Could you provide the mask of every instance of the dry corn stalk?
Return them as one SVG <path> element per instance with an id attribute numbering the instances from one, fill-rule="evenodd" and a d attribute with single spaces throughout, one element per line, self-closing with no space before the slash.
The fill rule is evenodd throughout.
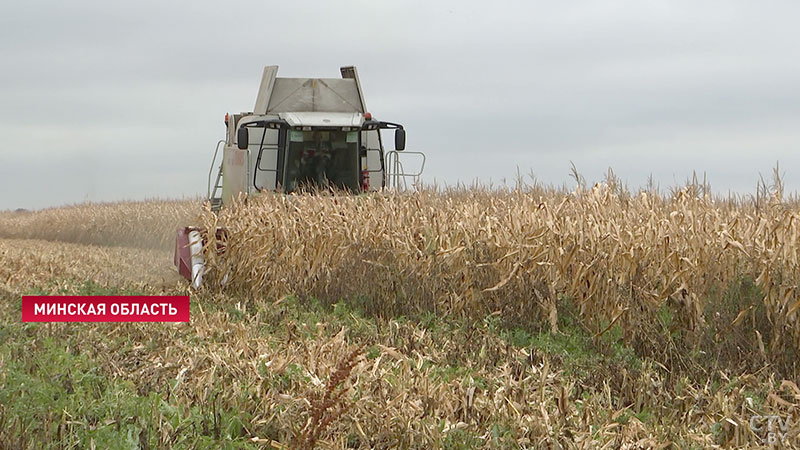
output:
<path id="1" fill-rule="evenodd" d="M 544 189 L 497 192 L 477 189 L 445 192 L 423 191 L 412 194 L 389 193 L 357 196 L 267 195 L 234 205 L 218 215 L 207 212 L 203 219 L 208 226 L 222 225 L 230 232 L 226 258 L 214 261 L 212 271 L 229 276 L 226 288 L 274 298 L 287 294 L 310 295 L 334 301 L 343 297 L 366 297 L 377 311 L 424 310 L 456 314 L 483 314 L 498 310 L 513 316 L 535 319 L 538 315 L 555 325 L 555 299 L 562 295 L 574 299 L 585 322 L 599 331 L 612 320 L 632 331 L 661 307 L 671 308 L 688 331 L 703 326 L 703 309 L 713 290 L 748 277 L 758 282 L 769 317 L 782 333 L 775 334 L 773 344 L 800 345 L 797 242 L 800 231 L 797 209 L 779 201 L 757 209 L 746 204 L 700 197 L 688 188 L 666 197 L 643 192 L 636 197 L 604 184 L 570 193 Z"/>

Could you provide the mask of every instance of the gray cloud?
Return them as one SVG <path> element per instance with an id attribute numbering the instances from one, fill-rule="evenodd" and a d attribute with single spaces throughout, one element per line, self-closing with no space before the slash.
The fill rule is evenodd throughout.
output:
<path id="1" fill-rule="evenodd" d="M 0 178 L 5 191 L 0 208 L 41 207 L 80 201 L 203 194 L 214 143 L 223 135 L 223 114 L 252 109 L 262 66 L 279 63 L 281 76 L 337 76 L 339 65 L 358 65 L 369 107 L 380 118 L 404 123 L 409 133 L 409 147 L 428 153 L 427 181 L 513 180 L 518 167 L 548 183 L 567 183 L 571 160 L 591 179 L 599 179 L 609 165 L 633 186 L 642 185 L 651 173 L 664 187 L 684 181 L 693 171 L 706 172 L 716 189 L 751 192 L 759 173 L 768 174 L 778 159 L 787 174 L 787 188 L 798 190 L 800 95 L 800 33 L 794 23 L 800 4 L 786 1 L 764 4 L 736 1 L 650 3 L 631 1 L 601 2 L 434 2 L 241 2 L 231 6 L 205 1 L 175 3 L 146 1 L 124 6 L 106 2 L 24 2 L 0 6 L 0 137 Z"/>

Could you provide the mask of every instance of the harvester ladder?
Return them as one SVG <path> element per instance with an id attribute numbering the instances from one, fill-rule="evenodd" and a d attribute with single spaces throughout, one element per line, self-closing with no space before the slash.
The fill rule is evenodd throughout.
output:
<path id="1" fill-rule="evenodd" d="M 216 145 L 214 154 L 208 176 L 208 198 L 211 205 L 211 209 L 214 211 L 218 211 L 222 204 L 222 199 L 221 195 L 223 171 L 223 165 L 220 163 L 214 184 L 213 191 L 211 187 L 211 180 L 217 156 L 220 148 L 220 144 L 224 144 L 226 140 L 219 140 Z"/>

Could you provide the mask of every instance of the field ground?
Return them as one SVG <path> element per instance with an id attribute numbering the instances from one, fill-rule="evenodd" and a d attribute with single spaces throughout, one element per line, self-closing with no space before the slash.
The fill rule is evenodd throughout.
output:
<path id="1" fill-rule="evenodd" d="M 48 293 L 97 294 L 185 294 L 188 288 L 171 267 L 172 255 L 158 239 L 151 245 L 88 245 L 80 232 L 69 242 L 12 236 L 0 241 L 0 448 L 275 448 L 316 446 L 322 448 L 660 448 L 761 447 L 770 426 L 783 433 L 777 423 L 756 420 L 756 431 L 749 426 L 754 416 L 778 416 L 790 422 L 782 446 L 799 448 L 800 398 L 797 367 L 784 358 L 772 364 L 770 348 L 737 348 L 753 341 L 749 337 L 738 342 L 730 325 L 745 300 L 760 296 L 750 279 L 742 278 L 721 296 L 737 308 L 711 307 L 702 312 L 708 326 L 705 345 L 685 346 L 677 320 L 665 309 L 650 326 L 664 349 L 660 354 L 625 337 L 625 330 L 613 321 L 597 331 L 586 326 L 575 303 L 567 296 L 558 298 L 556 332 L 549 323 L 516 322 L 491 311 L 477 316 L 424 310 L 375 311 L 365 298 L 319 298 L 309 295 L 261 296 L 257 293 L 235 294 L 213 289 L 193 292 L 190 324 L 21 324 L 20 295 Z"/>

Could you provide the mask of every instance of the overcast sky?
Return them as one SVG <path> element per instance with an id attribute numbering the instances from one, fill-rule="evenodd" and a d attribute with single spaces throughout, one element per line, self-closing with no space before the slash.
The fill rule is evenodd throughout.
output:
<path id="1" fill-rule="evenodd" d="M 429 156 L 424 181 L 444 183 L 513 180 L 518 168 L 545 183 L 568 184 L 571 160 L 589 181 L 600 180 L 609 166 L 633 187 L 643 186 L 651 173 L 664 189 L 705 171 L 715 191 L 752 193 L 760 173 L 767 176 L 779 160 L 789 190 L 800 189 L 800 2 L 692 1 L 488 2 L 482 1 L 267 1 L 223 3 L 200 0 L 191 2 L 139 1 L 122 5 L 115 2 L 42 1 L 4 2 L 0 6 L 0 176 L 3 186 L 0 208 L 37 208 L 77 202 L 203 195 L 215 142 L 224 136 L 223 114 L 252 110 L 263 65 L 280 65 L 279 77 L 338 77 L 340 65 L 357 65 L 369 110 L 380 119 L 403 123 L 408 131 L 408 150 L 422 150 Z"/>

